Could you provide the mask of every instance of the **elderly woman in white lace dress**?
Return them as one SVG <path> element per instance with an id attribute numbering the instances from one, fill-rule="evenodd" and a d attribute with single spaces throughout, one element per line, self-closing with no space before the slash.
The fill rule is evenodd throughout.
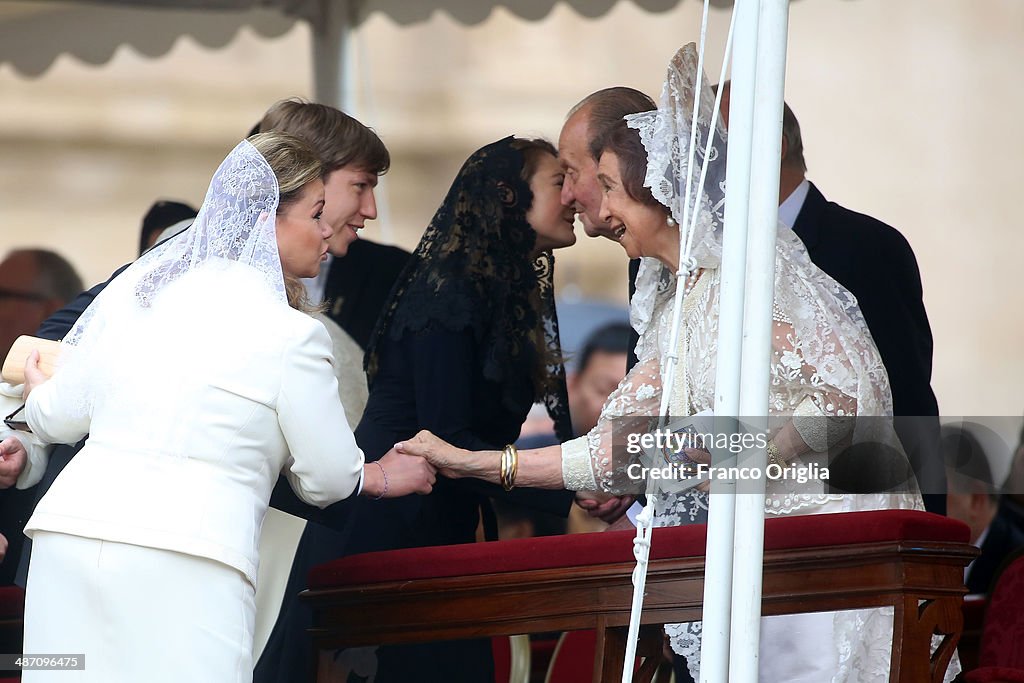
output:
<path id="1" fill-rule="evenodd" d="M 603 141 L 598 174 L 605 191 L 601 217 L 609 219 L 627 255 L 643 258 L 631 307 L 631 320 L 640 337 L 636 350 L 639 361 L 606 402 L 598 425 L 588 434 L 556 447 L 522 452 L 468 452 L 456 449 L 426 432 L 396 447 L 401 451 L 425 456 L 447 477 L 467 476 L 517 485 L 615 493 L 629 490 L 621 448 L 612 449 L 613 433 L 618 447 L 625 422 L 646 424 L 659 414 L 665 368 L 671 347 L 672 302 L 678 285 L 685 287 L 677 349 L 680 364 L 670 391 L 670 416 L 690 416 L 714 411 L 725 171 L 725 129 L 711 124 L 715 97 L 702 81 L 693 174 L 697 217 L 685 282 L 678 283 L 683 197 L 689 170 L 690 125 L 697 86 L 696 51 L 691 43 L 672 59 L 658 111 L 632 115 Z M 887 419 L 893 409 L 886 372 L 853 295 L 812 264 L 804 247 L 789 227 L 778 225 L 769 414 L 768 462 L 813 472 L 812 464 L 827 464 L 827 451 L 857 443 L 884 444 L 872 464 L 912 477 Z M 892 629 L 891 610 L 860 610 L 765 618 L 762 624 L 760 678 L 764 681 L 856 681 L 887 681 Z M 811 514 L 892 508 L 924 509 L 911 478 L 903 493 L 835 493 L 822 479 L 768 479 L 766 515 Z M 655 497 L 656 525 L 666 526 L 705 521 L 709 496 L 698 489 Z M 695 679 L 699 674 L 700 622 L 666 626 L 673 648 L 685 657 Z M 709 134 L 714 137 L 708 158 L 707 190 L 695 189 Z M 686 450 L 692 461 L 709 462 L 706 451 Z"/>

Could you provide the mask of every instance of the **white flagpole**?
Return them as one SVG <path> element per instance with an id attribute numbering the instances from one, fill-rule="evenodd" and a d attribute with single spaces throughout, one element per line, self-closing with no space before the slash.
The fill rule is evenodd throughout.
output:
<path id="1" fill-rule="evenodd" d="M 741 380 L 740 415 L 754 422 L 753 427 L 766 430 L 770 384 L 771 343 L 777 227 L 782 118 L 788 25 L 788 0 L 760 0 L 750 175 L 750 195 Z M 757 683 L 762 587 L 765 481 L 764 476 L 741 482 L 736 502 L 732 587 L 730 683 Z M 767 453 L 760 450 L 747 465 L 764 473 Z"/>
<path id="2" fill-rule="evenodd" d="M 735 41 L 732 54 L 732 83 L 728 131 L 725 218 L 723 238 L 715 394 L 715 432 L 723 432 L 733 427 L 729 419 L 739 416 L 742 330 L 743 320 L 753 107 L 753 82 L 755 76 L 758 20 L 757 0 L 737 0 L 734 7 Z M 730 652 L 730 622 L 732 597 L 733 539 L 735 519 L 735 482 L 714 479 L 711 486 L 706 553 L 700 675 L 700 683 L 725 683 L 728 679 Z M 720 466 L 725 464 L 717 459 L 711 465 Z"/>
<path id="3" fill-rule="evenodd" d="M 705 0 L 698 51 L 698 68 L 691 123 L 687 178 L 680 180 L 684 186 L 675 188 L 684 199 L 682 216 L 675 216 L 679 222 L 680 242 L 669 351 L 662 379 L 662 391 L 659 413 L 659 429 L 667 425 L 671 404 L 671 391 L 678 362 L 678 343 L 681 325 L 681 316 L 686 280 L 693 270 L 691 254 L 698 207 L 690 205 L 693 163 L 695 159 L 696 132 L 703 76 L 703 62 L 710 0 Z M 637 517 L 637 530 L 634 540 L 634 555 L 636 562 L 632 577 L 633 589 L 630 620 L 627 636 L 622 676 L 622 683 L 632 683 L 635 656 L 644 596 L 654 518 L 654 501 L 659 492 L 659 480 L 653 479 L 648 486 L 646 506 Z M 706 177 L 708 161 L 708 155 L 706 150 L 696 193 L 699 198 Z M 731 24 L 726 50 L 727 61 L 735 24 Z M 717 98 L 712 120 L 713 127 L 718 119 Z M 708 147 L 713 143 L 714 136 L 709 134 L 707 142 Z"/>

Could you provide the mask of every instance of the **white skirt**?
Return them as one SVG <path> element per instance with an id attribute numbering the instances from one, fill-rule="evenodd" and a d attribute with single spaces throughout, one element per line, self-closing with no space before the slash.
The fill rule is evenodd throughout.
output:
<path id="1" fill-rule="evenodd" d="M 24 653 L 40 655 L 84 655 L 84 671 L 24 671 L 23 683 L 55 682 L 60 683 L 181 683 L 251 683 L 253 670 L 254 589 L 241 572 L 215 561 L 176 552 L 37 530 L 34 535 L 26 595 Z"/>

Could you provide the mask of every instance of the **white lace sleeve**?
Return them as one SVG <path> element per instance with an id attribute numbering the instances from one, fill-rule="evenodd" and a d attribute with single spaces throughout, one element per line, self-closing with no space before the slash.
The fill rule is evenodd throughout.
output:
<path id="1" fill-rule="evenodd" d="M 779 312 L 773 314 L 772 363 L 771 367 L 772 385 L 772 413 L 786 418 L 792 416 L 793 425 L 806 444 L 815 452 L 823 452 L 847 435 L 853 427 L 853 419 L 858 411 L 857 398 L 830 383 L 827 379 L 837 374 L 833 368 L 828 375 L 809 362 L 803 351 L 803 342 L 798 339 L 791 322 Z M 841 367 L 848 362 L 840 351 L 832 355 L 830 367 Z M 820 336 L 815 342 L 822 343 Z"/>
<path id="2" fill-rule="evenodd" d="M 638 363 L 626 376 L 609 397 L 603 408 L 597 425 L 586 435 L 565 443 L 562 447 L 562 469 L 566 488 L 572 490 L 597 490 L 608 493 L 629 493 L 631 482 L 626 475 L 626 465 L 624 435 L 636 431 L 649 431 L 659 412 L 661 380 L 658 357 L 655 355 Z"/>

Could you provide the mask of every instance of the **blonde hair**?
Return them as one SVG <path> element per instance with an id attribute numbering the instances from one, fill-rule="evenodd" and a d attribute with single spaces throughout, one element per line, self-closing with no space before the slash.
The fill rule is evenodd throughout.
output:
<path id="1" fill-rule="evenodd" d="M 277 180 L 279 192 L 279 201 L 277 211 L 279 213 L 297 200 L 306 186 L 311 182 L 322 178 L 324 174 L 324 166 L 319 157 L 307 143 L 293 135 L 276 131 L 255 134 L 247 139 L 258 150 L 273 171 Z M 296 309 L 312 315 L 323 311 L 324 307 L 315 305 L 310 302 L 305 287 L 298 278 L 285 274 L 285 289 L 289 305 Z"/>

